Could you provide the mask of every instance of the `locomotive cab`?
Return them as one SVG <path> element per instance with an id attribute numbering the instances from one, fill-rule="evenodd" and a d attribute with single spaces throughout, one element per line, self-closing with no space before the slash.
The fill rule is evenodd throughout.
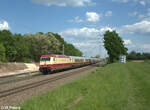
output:
<path id="1" fill-rule="evenodd" d="M 50 65 L 52 61 L 52 58 L 48 56 L 42 56 L 40 59 L 40 69 L 39 67 L 40 72 L 44 73 L 48 73 L 52 71 L 51 70 Z"/>
<path id="2" fill-rule="evenodd" d="M 50 62 L 51 58 L 49 57 L 45 57 L 47 58 L 41 58 L 40 61 L 40 65 L 45 65 Z"/>

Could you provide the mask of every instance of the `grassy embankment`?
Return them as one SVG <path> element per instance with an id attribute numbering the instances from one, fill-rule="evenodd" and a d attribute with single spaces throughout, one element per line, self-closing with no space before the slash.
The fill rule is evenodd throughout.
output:
<path id="1" fill-rule="evenodd" d="M 117 63 L 108 65 L 108 66 L 96 70 L 90 74 L 86 76 L 65 85 L 59 88 L 57 88 L 39 97 L 34 98 L 25 102 L 24 104 L 20 105 L 22 110 L 76 110 L 149 110 L 150 108 L 150 62 L 146 61 L 148 62 L 135 63 L 131 62 L 124 64 Z"/>

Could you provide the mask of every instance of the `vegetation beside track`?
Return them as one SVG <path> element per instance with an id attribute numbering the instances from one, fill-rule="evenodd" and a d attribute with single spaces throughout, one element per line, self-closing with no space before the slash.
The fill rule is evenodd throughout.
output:
<path id="1" fill-rule="evenodd" d="M 100 68 L 94 71 L 88 75 L 65 85 L 59 88 L 57 88 L 39 97 L 32 98 L 21 105 L 20 106 L 22 110 L 67 110 L 65 109 L 72 110 L 148 110 L 150 107 L 150 74 L 150 61 L 145 61 L 147 62 L 130 62 L 125 64 L 117 63 L 111 64 L 103 68 Z"/>
<path id="2" fill-rule="evenodd" d="M 56 33 L 52 33 L 52 32 L 45 33 L 39 32 L 34 34 L 30 33 L 22 35 L 23 34 L 14 34 L 12 33 L 8 30 L 0 30 L 0 63 L 3 62 L 39 62 L 40 58 L 41 55 L 48 54 L 62 54 L 62 49 L 64 45 L 64 49 L 65 55 L 74 56 L 82 56 L 82 52 L 73 45 L 66 42 L 61 36 Z"/>

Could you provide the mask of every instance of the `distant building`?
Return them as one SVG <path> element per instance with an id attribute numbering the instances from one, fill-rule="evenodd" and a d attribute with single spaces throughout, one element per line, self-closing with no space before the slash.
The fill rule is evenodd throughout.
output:
<path id="1" fill-rule="evenodd" d="M 120 62 L 122 63 L 126 63 L 126 56 L 125 55 L 121 55 L 120 58 Z"/>

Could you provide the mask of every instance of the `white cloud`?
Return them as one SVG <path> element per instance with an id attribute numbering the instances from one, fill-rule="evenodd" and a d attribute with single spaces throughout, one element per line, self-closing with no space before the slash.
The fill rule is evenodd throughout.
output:
<path id="1" fill-rule="evenodd" d="M 83 54 L 84 52 L 84 56 L 89 56 L 87 57 L 92 56 L 100 55 L 101 57 L 102 58 L 106 57 L 107 53 L 107 52 L 104 47 L 102 43 L 101 44 L 100 39 L 96 39 L 98 40 L 87 40 L 79 42 L 74 42 L 73 45 L 79 49 L 82 50 Z"/>
<path id="2" fill-rule="evenodd" d="M 142 14 L 136 11 L 133 12 L 128 14 L 130 16 L 134 17 L 135 16 L 142 20 L 150 20 L 150 8 L 148 8 L 146 13 L 142 13 Z"/>
<path id="3" fill-rule="evenodd" d="M 9 30 L 10 29 L 9 25 L 7 21 L 2 21 L 4 22 L 0 22 L 0 30 L 5 30 L 3 29 Z"/>
<path id="4" fill-rule="evenodd" d="M 136 11 L 128 14 L 129 16 L 133 16 L 133 17 L 137 15 L 139 13 Z"/>
<path id="5" fill-rule="evenodd" d="M 77 16 L 73 19 L 68 20 L 68 22 L 73 22 L 80 23 L 84 21 L 78 17 L 80 16 Z"/>
<path id="6" fill-rule="evenodd" d="M 146 20 L 150 20 L 150 8 L 148 8 L 147 11 L 147 13 L 143 14 L 139 14 L 138 17 L 139 19 Z"/>
<path id="7" fill-rule="evenodd" d="M 123 40 L 125 45 L 131 45 L 132 43 L 132 41 L 128 39 L 125 39 Z"/>
<path id="8" fill-rule="evenodd" d="M 105 16 L 112 16 L 112 11 L 107 11 L 105 14 Z"/>
<path id="9" fill-rule="evenodd" d="M 60 33 L 62 36 L 69 36 L 82 37 L 89 37 L 87 38 L 92 37 L 97 37 L 99 34 L 99 30 L 95 29 L 96 28 L 92 28 L 82 27 L 84 28 L 80 28 L 68 29 Z"/>
<path id="10" fill-rule="evenodd" d="M 150 12 L 150 8 L 148 8 L 147 11 Z"/>
<path id="11" fill-rule="evenodd" d="M 78 42 L 73 43 L 73 45 L 78 46 L 76 47 L 82 48 L 83 47 L 84 48 L 88 46 L 89 47 L 92 46 L 93 47 L 97 46 L 99 42 L 97 41 L 99 40 L 87 40 L 89 41 L 84 42 L 86 41 Z M 89 49 L 90 48 L 88 48 L 88 49 Z"/>
<path id="12" fill-rule="evenodd" d="M 127 3 L 129 0 L 113 0 L 111 1 L 118 2 Z"/>
<path id="13" fill-rule="evenodd" d="M 148 0 L 111 0 L 114 2 L 126 3 L 131 2 L 139 3 L 139 4 L 144 6 L 148 3 L 150 3 Z"/>
<path id="14" fill-rule="evenodd" d="M 74 22 L 78 23 L 85 22 L 85 21 L 95 23 L 99 21 L 100 21 L 100 19 L 102 16 L 102 14 L 99 14 L 95 12 L 86 12 L 86 15 L 85 13 L 86 18 L 84 19 L 82 19 L 78 16 L 77 16 L 74 18 L 67 21 L 70 22 Z M 107 17 L 108 16 L 112 16 L 112 11 L 108 10 L 110 11 L 108 11 L 103 15 Z"/>
<path id="15" fill-rule="evenodd" d="M 89 5 L 95 4 L 91 1 L 93 0 L 32 0 L 33 2 L 46 5 L 49 6 L 53 5 L 62 6 L 84 6 L 88 4 Z"/>
<path id="16" fill-rule="evenodd" d="M 111 27 L 106 26 L 101 28 L 100 29 L 99 31 L 102 36 L 106 31 L 111 31 L 115 30 L 115 28 L 111 28 Z"/>
<path id="17" fill-rule="evenodd" d="M 103 27 L 99 29 L 94 28 L 90 28 L 86 27 L 80 28 L 68 29 L 59 33 L 63 36 L 70 37 L 70 36 L 73 37 L 77 37 L 92 38 L 97 38 L 99 36 L 104 34 L 105 32 L 106 31 L 108 30 L 111 31 L 115 30 L 111 28 L 106 26 L 107 27 Z"/>
<path id="18" fill-rule="evenodd" d="M 146 5 L 145 1 L 139 1 L 140 4 L 144 6 Z"/>
<path id="19" fill-rule="evenodd" d="M 143 52 L 150 52 L 150 44 L 147 43 L 143 44 L 138 44 L 140 43 L 136 44 L 137 43 L 129 45 L 128 44 L 128 49 L 129 47 L 130 51 L 136 50 L 134 51 Z"/>
<path id="20" fill-rule="evenodd" d="M 101 42 L 101 38 L 102 38 L 104 33 L 108 30 L 112 31 L 113 29 L 109 27 L 105 26 L 106 27 L 102 27 L 98 29 L 94 28 L 90 28 L 86 27 L 80 28 L 68 29 L 59 33 L 64 39 L 68 42 L 73 44 L 83 52 L 85 56 L 94 56 L 100 53 L 101 53 L 101 56 L 105 57 L 106 52 L 102 45 L 104 44 Z M 101 48 L 100 46 L 101 43 Z"/>
<path id="21" fill-rule="evenodd" d="M 150 17 L 150 12 L 148 12 L 147 15 L 147 17 Z"/>
<path id="22" fill-rule="evenodd" d="M 118 28 L 119 33 L 126 34 L 135 34 L 146 35 L 150 35 L 150 21 L 143 20 L 143 21 L 135 23 L 136 24 L 122 26 L 119 30 Z"/>
<path id="23" fill-rule="evenodd" d="M 74 42 L 73 44 L 74 46 L 81 50 L 82 50 L 82 51 L 84 54 L 84 56 L 97 56 L 95 55 L 100 54 L 100 49 L 99 45 L 100 47 L 100 42 L 97 40 L 84 40 L 86 41 Z"/>
<path id="24" fill-rule="evenodd" d="M 99 21 L 101 16 L 100 15 L 100 14 L 95 13 L 97 12 L 86 12 L 86 20 L 89 22 L 98 22 Z"/>
<path id="25" fill-rule="evenodd" d="M 144 15 L 141 14 L 137 17 L 140 19 L 142 19 L 146 17 L 146 15 Z"/>
<path id="26" fill-rule="evenodd" d="M 86 15 L 85 13 L 86 18 L 84 20 L 82 19 L 78 16 L 77 16 L 73 19 L 68 20 L 68 22 L 74 22 L 79 23 L 87 21 L 88 22 L 94 22 L 94 23 L 99 21 L 101 16 L 101 15 L 95 12 L 86 12 Z M 111 16 L 112 12 L 110 11 L 108 11 L 107 14 L 107 16 Z"/>
<path id="27" fill-rule="evenodd" d="M 139 46 L 144 49 L 149 49 L 150 52 L 150 44 L 144 44 Z"/>

